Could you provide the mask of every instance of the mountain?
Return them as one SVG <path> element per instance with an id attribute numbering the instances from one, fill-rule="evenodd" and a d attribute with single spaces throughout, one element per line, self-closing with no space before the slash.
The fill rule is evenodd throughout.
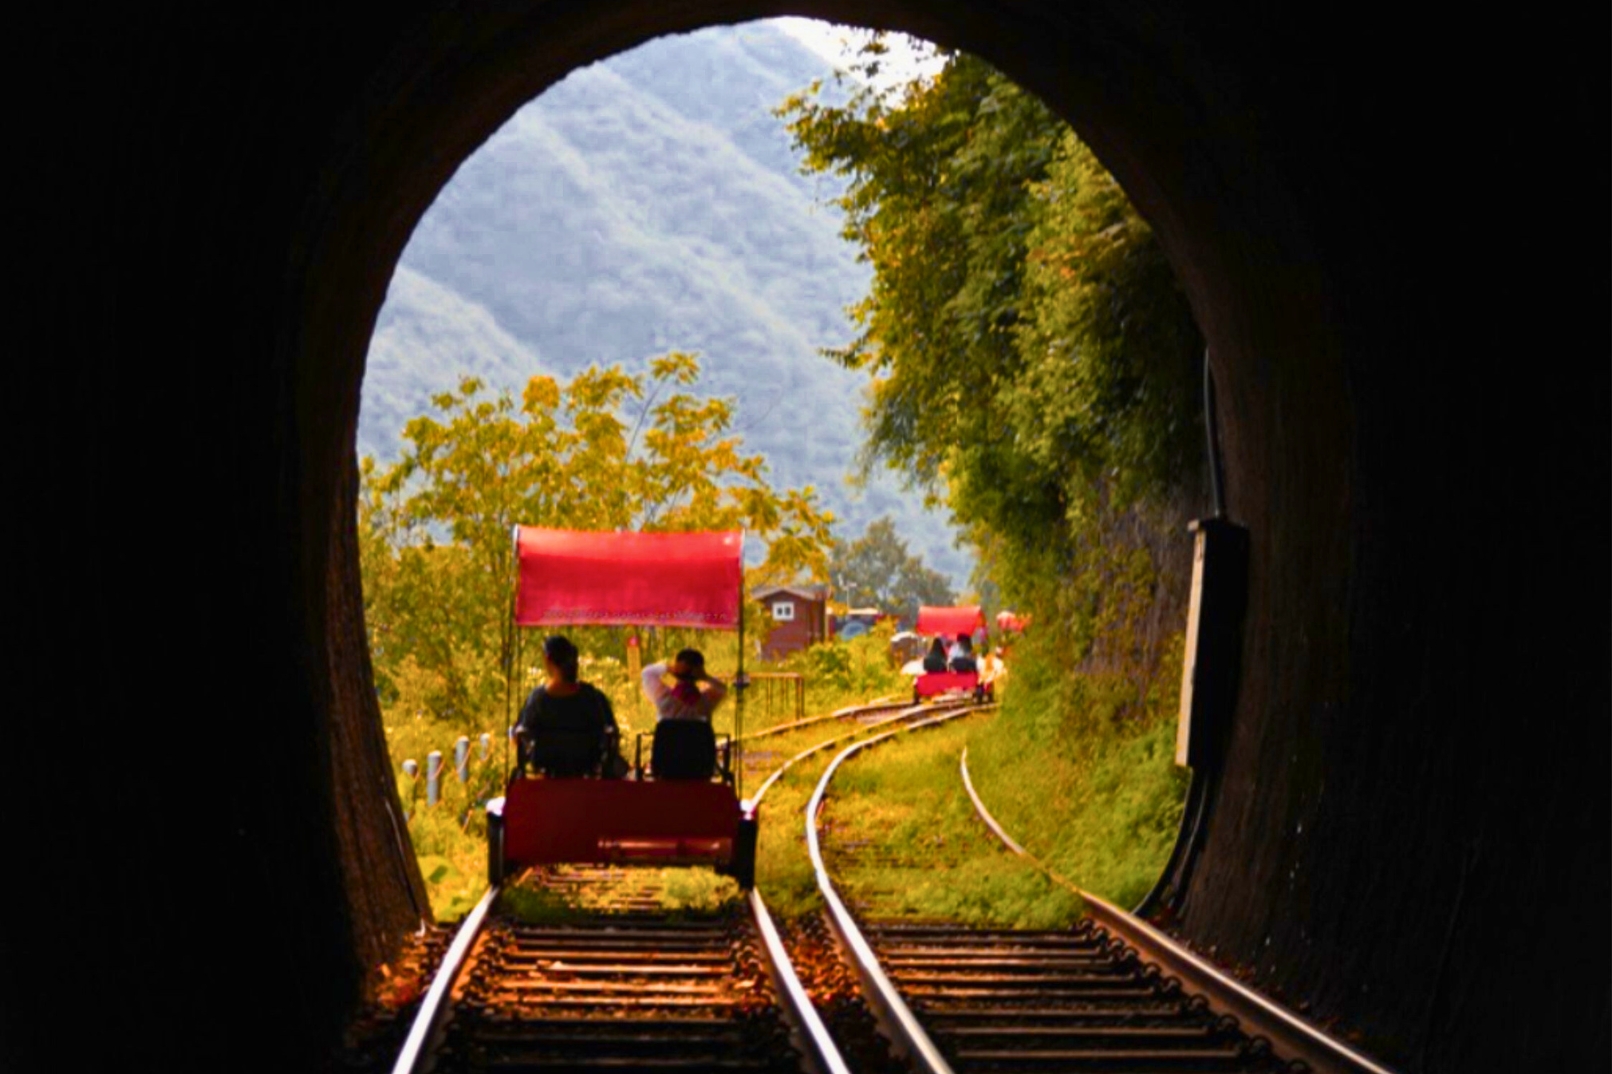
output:
<path id="1" fill-rule="evenodd" d="M 770 23 L 754 23 L 662 38 L 569 75 L 519 112 L 464 163 L 420 222 L 399 264 L 371 344 L 360 422 L 360 453 L 394 458 L 403 421 L 427 409 L 430 397 L 470 371 L 497 387 L 517 388 L 539 370 L 565 376 L 596 362 L 642 369 L 647 358 L 673 348 L 700 352 L 705 391 L 738 397 L 737 427 L 750 449 L 764 452 L 778 484 L 814 484 L 841 520 L 840 535 L 854 539 L 871 519 L 890 512 L 914 551 L 961 583 L 968 570 L 947 523 L 884 474 L 859 491 L 845 485 L 860 441 L 858 414 L 865 379 L 818 355 L 819 348 L 845 343 L 853 333 L 843 309 L 866 293 L 869 273 L 840 235 L 840 212 L 826 203 L 838 188 L 799 174 L 789 137 L 770 110 L 790 94 L 831 73 L 825 61 Z"/>

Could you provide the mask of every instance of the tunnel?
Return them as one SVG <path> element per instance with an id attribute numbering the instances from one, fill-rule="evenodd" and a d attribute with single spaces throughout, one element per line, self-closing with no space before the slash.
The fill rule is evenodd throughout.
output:
<path id="1" fill-rule="evenodd" d="M 364 979 L 420 921 L 421 887 L 394 810 L 363 631 L 354 522 L 356 421 L 366 345 L 393 269 L 414 224 L 462 161 L 516 109 L 572 69 L 663 34 L 784 13 L 900 30 L 979 54 L 1049 101 L 1115 174 L 1161 238 L 1211 348 L 1230 517 L 1248 531 L 1247 608 L 1240 625 L 1235 698 L 1194 854 L 1171 881 L 1171 925 L 1196 946 L 1399 1071 L 1546 1070 L 1604 1065 L 1609 1047 L 1608 199 L 1606 10 L 1430 11 L 1194 5 L 1174 0 L 795 0 L 563 0 L 481 5 L 401 0 L 395 3 L 28 8 L 13 25 L 13 257 L 12 520 L 7 902 L 0 1063 L 8 1070 L 102 1069 L 143 1060 L 167 1069 L 316 1070 L 338 1041 Z"/>

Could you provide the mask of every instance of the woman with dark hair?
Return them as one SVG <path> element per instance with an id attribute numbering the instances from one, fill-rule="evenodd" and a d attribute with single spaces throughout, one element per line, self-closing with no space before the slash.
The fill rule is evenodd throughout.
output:
<path id="1" fill-rule="evenodd" d="M 930 648 L 923 660 L 923 669 L 925 673 L 938 673 L 945 672 L 948 667 L 948 658 L 946 645 L 940 636 L 936 636 L 933 640 Z"/>
<path id="2" fill-rule="evenodd" d="M 568 638 L 557 635 L 546 638 L 543 649 L 547 681 L 534 690 L 522 708 L 516 732 L 523 745 L 522 756 L 550 777 L 572 777 L 598 774 L 608 777 L 620 777 L 627 767 L 616 748 L 620 733 L 608 698 L 589 683 L 579 681 L 578 650 Z"/>

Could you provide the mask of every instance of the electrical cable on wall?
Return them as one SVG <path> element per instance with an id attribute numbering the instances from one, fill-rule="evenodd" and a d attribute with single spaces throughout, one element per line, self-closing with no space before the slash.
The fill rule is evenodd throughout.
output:
<path id="1" fill-rule="evenodd" d="M 1206 346 L 1204 353 L 1203 370 L 1203 397 L 1212 504 L 1212 518 L 1225 518 L 1224 479 L 1220 453 L 1215 391 L 1209 350 Z"/>

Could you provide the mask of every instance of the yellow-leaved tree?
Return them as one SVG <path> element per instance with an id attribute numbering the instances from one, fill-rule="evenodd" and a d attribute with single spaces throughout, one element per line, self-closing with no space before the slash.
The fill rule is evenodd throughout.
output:
<path id="1" fill-rule="evenodd" d="M 531 377 L 518 400 L 509 392 L 491 393 L 474 377 L 433 399 L 435 414 L 416 417 L 405 426 L 403 455 L 389 468 L 363 459 L 360 525 L 366 618 L 378 689 L 390 724 L 414 715 L 469 731 L 498 726 L 505 702 L 504 669 L 512 644 L 507 626 L 513 566 L 511 527 L 518 524 L 597 530 L 681 531 L 742 528 L 768 550 L 756 573 L 777 580 L 825 577 L 832 515 L 820 506 L 814 488 L 773 489 L 763 456 L 745 453 L 740 435 L 733 432 L 734 401 L 696 393 L 700 369 L 696 355 L 674 351 L 651 360 L 646 374 L 591 366 L 564 383 L 548 376 Z"/>

